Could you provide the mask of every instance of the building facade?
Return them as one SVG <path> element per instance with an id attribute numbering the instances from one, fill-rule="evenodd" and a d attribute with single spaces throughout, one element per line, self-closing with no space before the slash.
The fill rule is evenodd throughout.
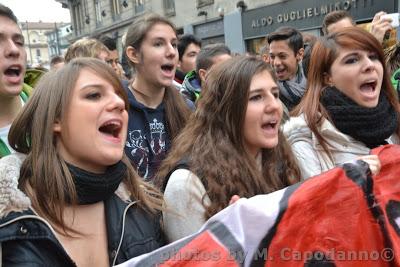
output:
<path id="1" fill-rule="evenodd" d="M 246 50 L 253 52 L 259 51 L 259 47 L 265 42 L 265 36 L 279 27 L 284 26 L 291 26 L 303 32 L 306 32 L 318 36 L 321 34 L 321 26 L 325 15 L 330 12 L 336 10 L 345 10 L 350 13 L 357 25 L 364 28 L 368 28 L 375 14 L 382 10 L 388 13 L 393 13 L 398 12 L 398 7 L 399 1 L 395 0 L 382 1 L 366 0 L 308 0 L 296 1 L 292 0 L 274 4 L 250 10 L 246 10 L 242 15 L 242 22 L 243 36 L 246 46 Z M 397 38 L 396 29 L 392 35 L 394 42 Z"/>
<path id="2" fill-rule="evenodd" d="M 224 34 L 225 30 L 224 23 L 224 16 L 229 13 L 236 12 L 241 9 L 247 9 L 256 8 L 268 4 L 279 2 L 278 0 L 254 0 L 250 1 L 216 0 L 55 0 L 70 10 L 73 33 L 71 40 L 74 41 L 83 37 L 97 37 L 104 34 L 117 38 L 119 47 L 121 49 L 121 39 L 130 24 L 139 16 L 147 11 L 154 12 L 168 17 L 176 26 L 178 30 L 178 34 L 193 33 L 203 40 L 205 43 L 225 41 Z"/>
<path id="3" fill-rule="evenodd" d="M 55 56 L 59 56 L 64 55 L 69 45 L 69 43 L 68 39 L 71 37 L 72 33 L 71 28 L 71 24 L 67 23 L 54 23 L 54 27 L 53 30 L 49 31 L 46 33 L 48 45 L 49 55 L 50 59 Z"/>
<path id="4" fill-rule="evenodd" d="M 47 65 L 49 62 L 49 55 L 48 42 L 46 34 L 49 31 L 54 30 L 54 23 L 38 22 L 21 22 L 21 28 L 25 41 L 25 48 L 27 55 L 27 64 L 34 67 L 40 65 Z"/>
<path id="5" fill-rule="evenodd" d="M 358 23 L 367 23 L 371 21 L 375 13 L 381 10 L 391 13 L 398 12 L 400 0 L 387 0 L 383 1 L 369 0 L 54 0 L 61 3 L 70 10 L 73 31 L 72 40 L 76 40 L 83 37 L 97 37 L 104 34 L 117 38 L 120 52 L 122 35 L 126 32 L 127 28 L 135 19 L 146 11 L 150 11 L 166 16 L 177 26 L 178 34 L 191 33 L 202 39 L 203 43 L 224 42 L 235 52 L 256 52 L 261 44 L 265 41 L 265 36 L 280 26 L 293 26 L 300 30 L 319 35 L 322 21 L 325 14 L 333 10 L 348 10 Z"/>

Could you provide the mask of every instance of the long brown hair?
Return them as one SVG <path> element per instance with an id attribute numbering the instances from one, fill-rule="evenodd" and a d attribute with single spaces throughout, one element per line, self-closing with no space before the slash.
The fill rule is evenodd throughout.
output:
<path id="1" fill-rule="evenodd" d="M 382 90 L 387 97 L 390 103 L 394 108 L 396 112 L 400 111 L 398 101 L 388 75 L 383 53 L 381 45 L 374 36 L 362 29 L 355 27 L 346 28 L 330 35 L 319 39 L 315 45 L 312 51 L 309 67 L 308 80 L 308 84 L 306 93 L 299 105 L 292 111 L 292 115 L 297 116 L 303 113 L 305 117 L 308 126 L 315 135 L 325 152 L 331 157 L 328 147 L 328 142 L 322 136 L 320 132 L 320 127 L 325 118 L 330 120 L 326 110 L 320 101 L 323 90 L 328 86 L 325 82 L 325 75 L 330 73 L 330 69 L 333 63 L 338 56 L 341 48 L 356 49 L 373 52 L 377 54 L 379 60 L 383 67 L 383 73 Z M 400 137 L 400 126 L 396 130 L 396 134 Z"/>
<path id="2" fill-rule="evenodd" d="M 176 139 L 168 156 L 161 167 L 156 179 L 158 185 L 163 184 L 163 179 L 178 163 L 181 159 L 185 158 L 189 159 L 190 170 L 198 176 L 206 187 L 207 194 L 211 200 L 211 206 L 204 205 L 206 209 L 205 218 L 208 218 L 228 205 L 231 196 L 236 194 L 242 197 L 249 197 L 274 191 L 295 183 L 299 181 L 300 173 L 289 146 L 280 130 L 279 133 L 279 143 L 274 149 L 262 149 L 262 170 L 260 171 L 254 156 L 250 156 L 245 150 L 243 129 L 249 94 L 249 89 L 253 76 L 266 70 L 276 79 L 269 65 L 264 62 L 253 57 L 235 57 L 212 68 L 202 90 L 202 94 L 195 112 L 182 132 Z"/>
<path id="3" fill-rule="evenodd" d="M 68 230 L 77 233 L 65 225 L 62 212 L 67 205 L 67 200 L 71 200 L 72 204 L 77 204 L 77 194 L 72 177 L 65 162 L 56 149 L 56 136 L 53 130 L 54 124 L 58 121 L 62 121 L 67 116 L 67 112 L 71 98 L 72 91 L 82 70 L 89 69 L 109 82 L 123 98 L 127 109 L 127 97 L 118 78 L 112 68 L 100 60 L 92 58 L 79 58 L 73 60 L 57 71 L 48 73 L 42 77 L 30 99 L 12 125 L 9 134 L 10 145 L 17 151 L 28 155 L 22 164 L 19 181 L 21 190 L 27 194 L 31 200 L 33 208 L 41 215 L 66 232 Z M 147 212 L 156 213 L 160 208 L 162 203 L 159 193 L 155 189 L 143 182 L 133 168 L 124 154 L 122 161 L 127 165 L 127 174 L 123 181 L 129 193 L 132 200 L 139 200 L 138 205 Z"/>
<path id="4" fill-rule="evenodd" d="M 165 106 L 166 120 L 168 131 L 172 141 L 185 125 L 191 112 L 187 104 L 176 88 L 166 86 L 163 101 Z M 174 24 L 166 18 L 154 13 L 146 13 L 136 20 L 129 26 L 126 37 L 125 47 L 131 46 L 137 50 L 140 51 L 144 39 L 153 26 L 157 24 L 164 24 L 170 26 L 176 34 L 176 29 Z M 135 69 L 135 64 L 129 60 L 130 65 Z"/>

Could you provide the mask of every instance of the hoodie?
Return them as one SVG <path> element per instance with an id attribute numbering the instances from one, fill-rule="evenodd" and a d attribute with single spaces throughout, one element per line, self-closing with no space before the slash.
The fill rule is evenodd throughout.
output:
<path id="1" fill-rule="evenodd" d="M 125 146 L 125 154 L 129 157 L 132 164 L 136 169 L 139 175 L 146 180 L 152 180 L 171 145 L 170 135 L 168 133 L 166 120 L 164 103 L 163 102 L 155 109 L 147 107 L 137 101 L 130 89 L 128 83 L 124 83 L 124 88 L 127 92 L 129 104 L 129 114 L 127 140 Z"/>

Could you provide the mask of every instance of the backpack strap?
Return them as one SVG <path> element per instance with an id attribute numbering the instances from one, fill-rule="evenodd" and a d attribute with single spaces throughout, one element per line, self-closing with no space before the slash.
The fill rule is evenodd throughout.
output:
<path id="1" fill-rule="evenodd" d="M 183 158 L 185 159 L 181 159 L 174 168 L 170 170 L 164 179 L 161 189 L 163 193 L 164 192 L 170 177 L 175 170 L 180 169 L 185 169 L 189 170 L 189 162 L 187 158 Z"/>

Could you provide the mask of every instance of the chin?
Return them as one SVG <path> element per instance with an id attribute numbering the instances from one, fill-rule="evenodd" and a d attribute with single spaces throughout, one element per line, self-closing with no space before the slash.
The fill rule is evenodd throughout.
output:
<path id="1" fill-rule="evenodd" d="M 271 149 L 275 148 L 278 144 L 278 138 L 275 139 L 277 140 L 269 140 L 265 142 L 264 142 L 262 147 L 265 149 Z"/>
<path id="2" fill-rule="evenodd" d="M 171 82 L 162 82 L 161 85 L 163 87 L 169 87 L 173 86 L 172 80 Z"/>
<path id="3" fill-rule="evenodd" d="M 13 85 L 8 87 L 8 89 L 6 89 L 6 94 L 14 96 L 18 96 L 21 93 L 22 89 L 22 84 L 18 84 L 20 85 Z"/>
<path id="4" fill-rule="evenodd" d="M 105 155 L 104 156 L 102 161 L 105 166 L 110 166 L 115 164 L 119 162 L 123 157 L 123 153 L 113 154 L 110 153 Z"/>

